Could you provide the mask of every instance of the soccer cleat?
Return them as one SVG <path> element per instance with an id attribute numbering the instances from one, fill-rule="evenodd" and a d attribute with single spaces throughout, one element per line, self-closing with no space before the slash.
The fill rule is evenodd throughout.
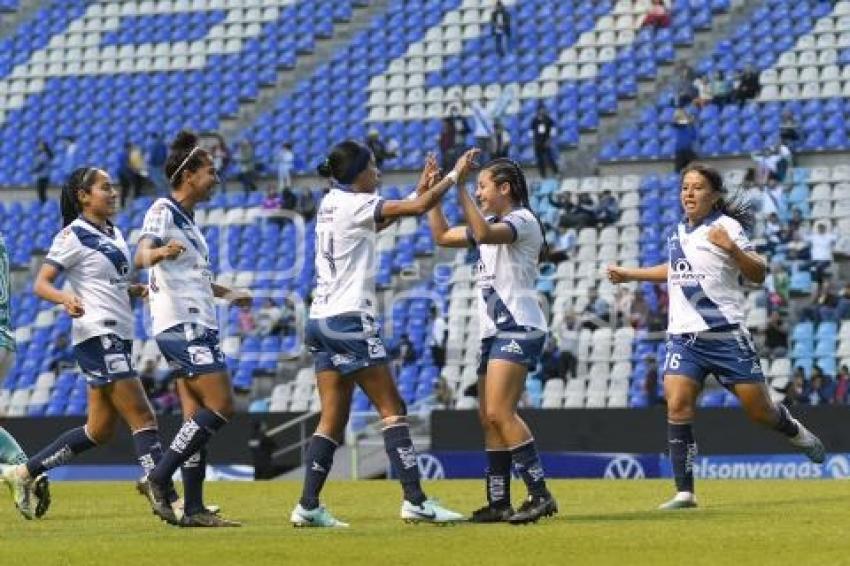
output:
<path id="1" fill-rule="evenodd" d="M 813 462 L 819 464 L 824 462 L 826 457 L 825 448 L 820 439 L 812 433 L 798 421 L 795 419 L 791 419 L 797 424 L 799 431 L 795 437 L 788 439 L 793 446 L 800 448 L 803 453 Z"/>
<path id="2" fill-rule="evenodd" d="M 540 518 L 554 515 L 558 513 L 558 509 L 556 501 L 549 492 L 542 496 L 535 496 L 529 495 L 520 507 L 507 521 L 511 524 L 519 524 L 536 523 Z"/>
<path id="3" fill-rule="evenodd" d="M 515 512 L 513 508 L 509 505 L 494 507 L 490 505 L 486 505 L 474 511 L 469 519 L 469 522 L 478 523 L 488 523 L 507 522 Z"/>
<path id="4" fill-rule="evenodd" d="M 33 499 L 32 487 L 33 481 L 29 478 L 22 478 L 18 473 L 18 466 L 8 466 L 3 469 L 3 479 L 8 485 L 16 507 L 21 514 L 25 519 L 30 520 L 34 518 L 34 510 L 32 509 Z"/>
<path id="5" fill-rule="evenodd" d="M 439 524 L 449 524 L 465 520 L 463 515 L 443 507 L 435 500 L 428 499 L 420 505 L 416 505 L 406 500 L 403 501 L 400 513 L 401 518 L 406 522 L 411 523 L 416 523 L 425 522 Z"/>
<path id="6" fill-rule="evenodd" d="M 36 518 L 42 518 L 47 512 L 51 503 L 51 497 L 49 485 L 49 477 L 45 474 L 41 474 L 34 479 L 32 483 L 32 490 L 36 503 L 34 513 Z"/>
<path id="7" fill-rule="evenodd" d="M 176 513 L 181 514 L 184 506 L 184 503 L 177 493 L 172 484 L 170 493 L 168 495 L 168 499 L 171 503 Z M 146 497 L 146 493 L 145 478 L 143 477 L 136 481 L 136 489 L 139 494 Z M 219 514 L 221 510 L 220 506 L 216 505 L 208 505 L 204 508 L 210 513 L 215 514 Z M 178 513 L 177 509 L 181 510 Z"/>
<path id="8" fill-rule="evenodd" d="M 345 528 L 349 527 L 349 524 L 338 520 L 322 505 L 310 510 L 306 509 L 299 503 L 293 510 L 290 517 L 291 524 L 296 527 L 318 527 Z"/>
<path id="9" fill-rule="evenodd" d="M 189 515 L 183 515 L 180 519 L 179 526 L 184 527 L 241 527 L 242 523 L 235 521 L 226 519 L 205 509 L 197 513 Z"/>
<path id="10" fill-rule="evenodd" d="M 658 509 L 663 510 L 670 510 L 694 508 L 698 506 L 695 496 L 692 492 L 678 492 L 675 497 L 659 506 Z"/>
<path id="11" fill-rule="evenodd" d="M 151 481 L 146 477 L 141 480 L 142 487 L 144 488 L 144 493 L 150 503 L 153 513 L 161 519 L 171 525 L 179 525 L 180 521 L 169 501 L 169 491 L 168 486 L 163 486 Z"/>

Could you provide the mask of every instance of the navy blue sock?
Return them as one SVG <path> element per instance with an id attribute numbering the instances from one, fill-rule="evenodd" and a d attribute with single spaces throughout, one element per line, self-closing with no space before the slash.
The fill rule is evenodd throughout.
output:
<path id="1" fill-rule="evenodd" d="M 511 449 L 511 454 L 514 465 L 525 483 L 527 487 L 529 494 L 536 497 L 548 495 L 548 490 L 546 486 L 544 471 L 536 447 L 536 443 L 532 439 L 521 445 Z"/>
<path id="2" fill-rule="evenodd" d="M 156 465 L 162 457 L 162 448 L 157 429 L 143 429 L 134 432 L 132 436 L 137 458 L 144 474 L 148 474 Z"/>
<path id="3" fill-rule="evenodd" d="M 421 487 L 419 469 L 415 449 L 410 438 L 409 427 L 406 423 L 391 425 L 383 429 L 383 434 L 386 451 L 392 466 L 402 485 L 405 500 L 416 505 L 420 505 L 427 499 Z"/>
<path id="4" fill-rule="evenodd" d="M 67 431 L 58 437 L 53 442 L 33 456 L 26 464 L 29 475 L 33 478 L 49 470 L 66 464 L 75 456 L 97 446 L 87 434 L 84 427 L 79 427 Z"/>
<path id="5" fill-rule="evenodd" d="M 776 407 L 779 414 L 779 420 L 773 428 L 779 432 L 790 438 L 796 437 L 799 432 L 799 427 L 792 417 L 788 409 L 782 403 L 777 403 Z"/>
<path id="6" fill-rule="evenodd" d="M 511 501 L 510 494 L 511 468 L 511 452 L 507 449 L 487 449 L 486 451 L 488 462 L 488 467 L 486 471 L 486 487 L 488 504 L 492 507 L 501 507 L 510 505 Z"/>
<path id="7" fill-rule="evenodd" d="M 314 434 L 309 443 L 305 456 L 305 474 L 301 497 L 299 503 L 306 509 L 315 509 L 319 504 L 319 496 L 332 466 L 335 451 L 338 447 L 337 442 L 325 436 L 318 434 Z"/>
<path id="8" fill-rule="evenodd" d="M 681 424 L 668 423 L 668 435 L 669 453 L 677 491 L 682 492 L 694 492 L 693 466 L 697 451 L 697 445 L 694 438 L 692 423 Z"/>
<path id="9" fill-rule="evenodd" d="M 190 419 L 184 422 L 181 428 L 177 433 L 168 449 L 164 453 L 161 460 L 149 474 L 149 479 L 158 484 L 163 484 L 170 480 L 176 470 L 192 455 L 205 445 L 215 432 L 225 425 L 227 421 L 209 409 L 202 408 Z"/>
<path id="10" fill-rule="evenodd" d="M 205 479 L 207 448 L 202 448 L 188 458 L 181 466 L 181 476 L 183 481 L 184 503 L 184 507 L 185 513 L 191 515 L 203 511 L 205 508 L 203 500 L 203 483 Z"/>

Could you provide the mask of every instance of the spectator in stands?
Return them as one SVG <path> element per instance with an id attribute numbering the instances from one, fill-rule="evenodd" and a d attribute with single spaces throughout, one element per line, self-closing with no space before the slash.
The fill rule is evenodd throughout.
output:
<path id="1" fill-rule="evenodd" d="M 145 181 L 146 169 L 141 152 L 138 147 L 129 140 L 125 141 L 123 150 L 119 157 L 119 167 L 118 172 L 119 182 L 121 186 L 121 208 L 125 207 L 127 197 L 132 192 L 133 198 L 139 198 Z"/>
<path id="2" fill-rule="evenodd" d="M 291 187 L 285 187 L 280 195 L 280 208 L 285 214 L 285 218 L 290 219 L 295 212 L 298 202 L 297 198 Z"/>
<path id="3" fill-rule="evenodd" d="M 804 319 L 819 322 L 825 320 L 835 320 L 839 298 L 833 283 L 831 275 L 825 273 L 822 277 L 821 282 L 816 289 L 811 304 L 802 308 L 800 316 Z"/>
<path id="4" fill-rule="evenodd" d="M 578 230 L 595 224 L 596 220 L 596 211 L 597 207 L 590 195 L 586 193 L 583 193 L 578 196 L 578 203 L 573 205 L 570 200 L 563 206 L 564 210 L 559 221 L 561 227 L 574 228 Z M 569 200 L 568 194 L 564 196 Z"/>
<path id="5" fill-rule="evenodd" d="M 565 379 L 561 372 L 562 368 L 560 362 L 560 352 L 558 351 L 557 344 L 553 336 L 549 335 L 546 339 L 543 353 L 541 357 L 541 380 L 544 384 L 551 379 Z"/>
<path id="6" fill-rule="evenodd" d="M 663 395 L 659 393 L 659 380 L 657 360 L 655 356 L 650 354 L 645 357 L 646 371 L 644 378 L 644 392 L 646 396 L 648 406 L 663 405 L 667 403 Z"/>
<path id="7" fill-rule="evenodd" d="M 554 245 L 550 248 L 547 260 L 553 263 L 559 263 L 569 258 L 569 255 L 577 240 L 577 234 L 575 229 L 558 226 L 557 231 L 557 235 L 553 241 Z"/>
<path id="8" fill-rule="evenodd" d="M 800 137 L 797 120 L 791 110 L 783 110 L 780 126 L 780 140 L 782 144 L 792 148 L 799 142 Z"/>
<path id="9" fill-rule="evenodd" d="M 698 93 L 695 85 L 696 73 L 686 62 L 680 61 L 676 66 L 674 73 L 673 82 L 675 90 L 675 97 L 674 104 L 676 108 L 685 108 L 695 99 Z"/>
<path id="10" fill-rule="evenodd" d="M 294 168 L 294 164 L 295 158 L 292 145 L 289 141 L 282 144 L 277 156 L 278 191 L 282 191 L 286 188 L 292 188 L 292 172 Z"/>
<path id="11" fill-rule="evenodd" d="M 393 354 L 393 361 L 398 369 L 416 363 L 417 354 L 414 346 L 407 333 L 402 333 L 398 343 L 394 349 Z"/>
<path id="12" fill-rule="evenodd" d="M 500 120 L 496 120 L 494 124 L 494 130 L 492 144 L 493 153 L 492 155 L 493 159 L 504 158 L 508 158 L 510 153 L 511 145 L 511 137 Z"/>
<path id="13" fill-rule="evenodd" d="M 806 381 L 804 367 L 798 366 L 794 371 L 790 382 L 786 391 L 786 397 L 784 404 L 791 406 L 792 405 L 808 404 L 808 385 Z"/>
<path id="14" fill-rule="evenodd" d="M 618 220 L 620 215 L 619 202 L 609 190 L 603 191 L 595 211 L 595 217 L 597 225 L 601 227 L 613 224 Z"/>
<path id="15" fill-rule="evenodd" d="M 443 170 L 450 170 L 457 158 L 461 153 L 466 144 L 466 138 L 470 132 L 470 129 L 466 119 L 461 114 L 458 105 L 452 105 L 449 110 L 449 115 L 443 119 L 439 142 L 439 146 L 441 151 L 441 166 Z"/>
<path id="16" fill-rule="evenodd" d="M 316 203 L 311 189 L 305 188 L 298 193 L 297 199 L 296 210 L 302 217 L 305 223 L 311 222 L 316 215 Z"/>
<path id="17" fill-rule="evenodd" d="M 713 102 L 717 105 L 722 106 L 730 102 L 732 89 L 729 81 L 719 69 L 713 73 L 711 84 L 711 88 L 713 96 Z"/>
<path id="18" fill-rule="evenodd" d="M 788 330 L 778 311 L 773 311 L 770 315 L 765 332 L 765 348 L 769 357 L 774 358 L 784 357 L 788 350 Z"/>
<path id="19" fill-rule="evenodd" d="M 385 161 L 396 157 L 397 156 L 396 152 L 391 150 L 387 144 L 381 139 L 380 133 L 377 129 L 373 128 L 368 131 L 366 141 L 366 145 L 372 152 L 375 158 L 376 165 L 380 169 Z"/>
<path id="20" fill-rule="evenodd" d="M 239 143 L 238 164 L 238 178 L 242 185 L 244 191 L 253 191 L 257 190 L 256 178 L 257 172 L 257 166 L 253 144 L 249 139 L 245 138 Z"/>
<path id="21" fill-rule="evenodd" d="M 779 219 L 787 218 L 787 200 L 785 194 L 785 187 L 779 183 L 776 175 L 772 173 L 767 175 L 767 180 L 761 191 L 760 217 L 769 217 L 771 213 L 776 213 Z"/>
<path id="22" fill-rule="evenodd" d="M 438 377 L 435 389 L 435 401 L 438 407 L 443 408 L 448 408 L 452 406 L 454 396 L 453 391 L 447 380 L 442 375 Z"/>
<path id="23" fill-rule="evenodd" d="M 436 305 L 432 305 L 429 312 L 430 318 L 430 323 L 428 339 L 428 343 L 434 365 L 440 372 L 445 365 L 446 359 L 446 349 L 448 337 L 448 324 L 440 309 Z"/>
<path id="24" fill-rule="evenodd" d="M 781 245 L 786 243 L 786 231 L 779 219 L 777 212 L 771 212 L 765 222 L 763 234 L 766 242 L 765 248 L 768 255 L 772 256 L 778 249 Z"/>
<path id="25" fill-rule="evenodd" d="M 588 289 L 588 300 L 587 304 L 582 312 L 582 328 L 586 328 L 591 330 L 595 330 L 610 321 L 611 308 L 608 302 L 604 298 L 599 295 L 596 284 Z"/>
<path id="26" fill-rule="evenodd" d="M 847 365 L 842 365 L 835 380 L 833 395 L 833 404 L 840 405 L 847 405 L 850 401 L 850 372 Z"/>
<path id="27" fill-rule="evenodd" d="M 76 360 L 73 351 L 66 334 L 59 334 L 54 343 L 52 349 L 52 353 L 48 365 L 48 369 L 56 374 L 74 368 L 76 364 Z"/>
<path id="28" fill-rule="evenodd" d="M 770 267 L 764 285 L 768 293 L 768 306 L 769 310 L 783 310 L 787 308 L 790 302 L 790 278 L 783 264 L 777 263 L 773 263 Z"/>
<path id="29" fill-rule="evenodd" d="M 256 323 L 250 306 L 244 305 L 239 308 L 237 322 L 238 320 L 238 328 L 240 336 L 249 336 L 254 334 L 256 330 Z"/>
<path id="30" fill-rule="evenodd" d="M 272 298 L 266 298 L 258 311 L 256 318 L 256 325 L 257 333 L 261 336 L 267 336 L 280 333 L 281 325 L 283 315 L 283 311 L 280 307 L 276 305 Z"/>
<path id="31" fill-rule="evenodd" d="M 547 177 L 547 168 L 551 170 L 555 175 L 559 173 L 553 140 L 556 134 L 556 126 L 545 105 L 539 101 L 536 113 L 531 125 L 531 130 L 535 156 L 539 173 L 542 178 Z"/>
<path id="32" fill-rule="evenodd" d="M 158 194 L 169 192 L 169 184 L 164 172 L 164 167 L 167 156 L 167 147 L 161 135 L 157 132 L 150 133 L 150 139 L 147 151 L 147 160 L 149 167 L 149 177 L 155 188 Z"/>
<path id="33" fill-rule="evenodd" d="M 759 74 L 752 65 L 748 65 L 743 72 L 739 75 L 734 94 L 735 99 L 740 103 L 754 99 L 759 95 L 761 88 Z"/>
<path id="34" fill-rule="evenodd" d="M 275 190 L 273 186 L 269 185 L 261 205 L 262 209 L 271 215 L 279 209 L 281 205 L 280 195 Z"/>
<path id="35" fill-rule="evenodd" d="M 835 315 L 838 320 L 850 320 L 850 283 L 846 283 L 838 299 L 835 312 Z"/>
<path id="36" fill-rule="evenodd" d="M 825 376 L 820 366 L 814 365 L 812 369 L 811 379 L 807 393 L 808 404 L 813 405 L 827 405 L 832 403 L 834 392 L 828 379 L 828 376 Z"/>
<path id="37" fill-rule="evenodd" d="M 821 285 L 825 273 L 829 272 L 832 262 L 833 250 L 837 237 L 829 228 L 825 221 L 817 222 L 816 231 L 808 235 L 806 239 L 810 246 L 810 254 L 814 279 Z"/>
<path id="38" fill-rule="evenodd" d="M 178 414 L 180 411 L 180 399 L 177 390 L 177 379 L 169 379 L 164 382 L 169 384 L 151 399 L 157 414 Z"/>
<path id="39" fill-rule="evenodd" d="M 564 361 L 565 367 L 564 375 L 574 378 L 577 376 L 577 357 L 579 333 L 581 328 L 579 320 L 574 311 L 568 311 L 565 315 L 558 332 L 557 341 Z"/>
<path id="40" fill-rule="evenodd" d="M 492 148 L 492 142 L 495 117 L 491 109 L 488 109 L 486 99 L 482 96 L 480 101 L 473 101 L 469 103 L 473 124 L 473 135 L 475 139 L 475 145 L 480 150 L 479 163 L 485 163 L 491 160 Z"/>
<path id="41" fill-rule="evenodd" d="M 693 83 L 696 91 L 696 98 L 694 99 L 694 103 L 697 107 L 701 108 L 711 103 L 713 99 L 712 83 L 708 76 L 703 74 L 698 76 Z"/>
<path id="42" fill-rule="evenodd" d="M 508 11 L 500 0 L 497 0 L 493 11 L 491 15 L 491 27 L 493 36 L 499 56 L 504 56 L 509 47 L 511 34 L 511 18 Z"/>
<path id="43" fill-rule="evenodd" d="M 666 28 L 670 26 L 671 22 L 671 15 L 663 0 L 653 0 L 641 24 L 641 27 Z"/>
<path id="44" fill-rule="evenodd" d="M 644 292 L 641 288 L 637 288 L 634 293 L 629 312 L 629 322 L 632 327 L 636 329 L 646 328 L 651 314 L 651 310 L 649 305 L 646 300 Z"/>
<path id="45" fill-rule="evenodd" d="M 693 148 L 697 138 L 697 131 L 693 119 L 684 108 L 677 108 L 674 114 L 673 123 L 675 138 L 675 153 L 674 157 L 675 161 L 675 171 L 679 173 L 692 161 L 698 158 Z"/>
<path id="46" fill-rule="evenodd" d="M 33 173 L 35 180 L 35 185 L 39 201 L 44 204 L 47 200 L 47 190 L 49 185 L 53 155 L 53 152 L 45 140 L 40 140 L 37 145 L 35 158 L 33 164 Z"/>
<path id="47" fill-rule="evenodd" d="M 222 135 L 216 132 L 213 135 L 215 139 L 210 148 L 209 152 L 211 156 L 213 165 L 217 172 L 219 179 L 219 187 L 222 192 L 226 194 L 226 185 L 228 170 L 231 160 L 230 151 Z"/>

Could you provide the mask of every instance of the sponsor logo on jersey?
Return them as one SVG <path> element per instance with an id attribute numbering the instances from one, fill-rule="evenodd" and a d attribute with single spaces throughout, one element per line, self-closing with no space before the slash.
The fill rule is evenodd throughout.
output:
<path id="1" fill-rule="evenodd" d="M 125 354 L 108 354 L 104 356 L 104 364 L 108 374 L 114 374 L 125 373 L 130 371 L 129 363 Z"/>
<path id="2" fill-rule="evenodd" d="M 370 358 L 382 358 L 387 356 L 385 347 L 381 338 L 375 337 L 370 337 L 366 339 Z"/>
<path id="3" fill-rule="evenodd" d="M 193 345 L 188 347 L 188 351 L 191 363 L 194 365 L 208 365 L 215 362 L 215 357 L 210 347 L 204 346 Z"/>
<path id="4" fill-rule="evenodd" d="M 519 355 L 523 355 L 524 353 L 521 347 L 516 341 L 512 339 L 508 344 L 503 345 L 500 349 L 500 351 Z"/>
<path id="5" fill-rule="evenodd" d="M 354 356 L 346 354 L 336 354 L 331 357 L 331 363 L 336 367 L 338 367 L 356 362 Z"/>

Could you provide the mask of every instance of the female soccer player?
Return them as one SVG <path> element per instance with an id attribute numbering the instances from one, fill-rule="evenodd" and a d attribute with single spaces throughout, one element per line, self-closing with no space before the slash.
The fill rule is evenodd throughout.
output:
<path id="1" fill-rule="evenodd" d="M 150 303 L 153 333 L 164 359 L 183 373 L 177 387 L 185 421 L 157 466 L 149 472 L 144 486 L 155 514 L 167 522 L 188 527 L 228 527 L 241 525 L 218 516 L 203 504 L 203 486 L 206 464 L 206 444 L 216 431 L 225 425 L 234 412 L 231 382 L 219 343 L 214 298 L 225 298 L 238 305 L 250 304 L 251 296 L 244 292 L 236 292 L 212 282 L 208 245 L 201 231 L 193 221 L 193 212 L 196 205 L 209 199 L 218 179 L 211 155 L 198 145 L 198 136 L 183 130 L 173 142 L 165 165 L 165 173 L 172 187 L 171 195 L 156 200 L 146 214 L 141 238 L 135 255 L 135 266 L 149 269 Z M 167 492 L 168 481 L 181 465 L 185 501 L 183 510 L 173 511 Z"/>
<path id="2" fill-rule="evenodd" d="M 334 452 L 342 440 L 355 384 L 362 388 L 376 408 L 382 420 L 385 448 L 395 472 L 401 481 L 404 497 L 400 514 L 405 521 L 444 523 L 461 520 L 462 516 L 427 498 L 422 489 L 416 455 L 410 436 L 405 407 L 389 370 L 386 349 L 375 320 L 376 232 L 398 217 L 421 215 L 433 207 L 471 163 L 471 153 L 461 157 L 454 170 L 440 183 L 411 200 L 385 201 L 375 194 L 380 177 L 373 153 L 360 143 L 349 140 L 335 146 L 327 159 L 318 169 L 320 174 L 331 179 L 331 188 L 320 203 L 316 228 L 317 246 L 315 262 L 318 281 L 306 331 L 306 342 L 314 356 L 321 407 L 320 421 L 307 449 L 305 479 L 301 498 L 291 514 L 290 521 L 297 527 L 348 527 L 319 503 L 319 495 L 331 467 Z M 419 185 L 425 185 L 438 171 L 435 158 L 430 155 Z"/>
<path id="3" fill-rule="evenodd" d="M 644 268 L 607 267 L 608 278 L 615 283 L 634 281 L 667 282 L 669 297 L 669 314 L 667 352 L 664 367 L 664 385 L 667 402 L 669 455 L 673 468 L 677 493 L 673 499 L 661 505 L 663 510 L 695 507 L 693 464 L 697 451 L 692 425 L 697 399 L 707 374 L 714 374 L 721 384 L 737 396 L 749 418 L 784 435 L 814 462 L 823 462 L 826 455 L 821 441 L 793 417 L 784 406 L 771 401 L 757 353 L 745 325 L 744 300 L 740 278 L 759 284 L 765 280 L 766 263 L 754 250 L 745 232 L 752 226 L 753 216 L 747 205 L 728 197 L 719 172 L 701 164 L 692 164 L 683 171 L 680 198 L 685 217 L 668 240 L 669 262 Z"/>
<path id="4" fill-rule="evenodd" d="M 87 167 L 75 170 L 62 188 L 61 207 L 64 228 L 56 236 L 36 278 L 34 290 L 39 297 L 63 306 L 68 315 L 73 318 L 72 333 L 75 357 L 88 383 L 88 417 L 85 425 L 65 432 L 26 462 L 17 466 L 5 477 L 26 492 L 47 470 L 66 464 L 75 456 L 111 439 L 118 416 L 127 423 L 132 433 L 139 463 L 147 472 L 161 456 L 156 418 L 131 362 L 133 330 L 131 297 L 147 297 L 148 286 L 130 283 L 131 261 L 128 247 L 119 229 L 108 220 L 115 213 L 118 194 L 107 173 L 97 168 Z M 61 273 L 65 274 L 71 290 L 63 291 L 54 282 Z"/>
<path id="5" fill-rule="evenodd" d="M 517 410 L 528 372 L 536 367 L 544 346 L 547 324 L 537 299 L 535 284 L 538 260 L 547 248 L 542 224 L 530 208 L 528 189 L 524 173 L 517 163 L 508 159 L 496 159 L 485 165 L 479 175 L 475 195 L 481 207 L 477 205 L 463 183 L 458 184 L 459 198 L 468 226 L 450 228 L 440 207 L 429 212 L 429 222 L 435 242 L 440 246 L 457 247 L 477 246 L 480 258 L 476 267 L 479 295 L 479 316 L 481 347 L 478 370 L 479 416 L 484 432 L 488 463 L 486 478 L 487 505 L 472 513 L 472 522 L 507 522 L 518 524 L 532 522 L 557 513 L 557 503 L 545 485 L 544 473 L 532 434 Z M 528 488 L 528 496 L 516 512 L 511 506 L 510 485 L 512 462 Z"/>

